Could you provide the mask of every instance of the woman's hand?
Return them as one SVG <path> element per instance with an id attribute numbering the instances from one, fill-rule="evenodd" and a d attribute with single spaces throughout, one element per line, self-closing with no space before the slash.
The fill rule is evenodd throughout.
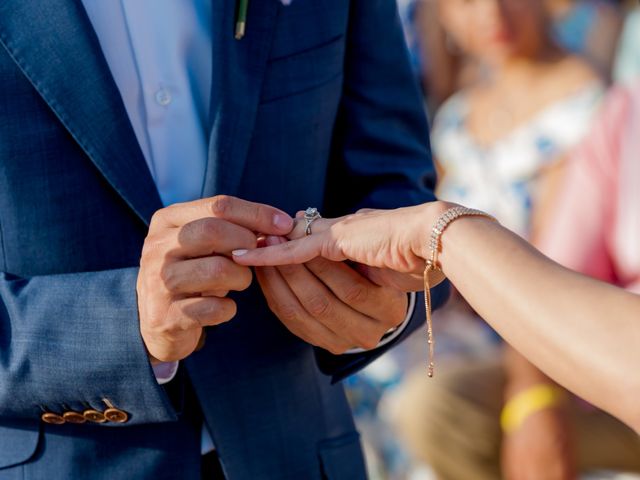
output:
<path id="1" fill-rule="evenodd" d="M 335 219 L 318 219 L 312 225 L 312 234 L 304 237 L 304 226 L 300 221 L 290 237 L 294 239 L 286 243 L 253 250 L 240 250 L 233 252 L 234 259 L 238 264 L 250 266 L 269 266 L 303 264 L 319 256 L 337 262 L 348 260 L 367 266 L 370 276 L 386 282 L 392 281 L 408 290 L 421 288 L 413 275 L 422 273 L 424 269 L 424 260 L 428 253 L 428 240 L 432 226 L 438 216 L 448 208 L 442 202 L 434 202 L 429 204 L 392 210 L 364 210 L 352 215 Z M 379 269 L 391 270 L 405 275 L 395 275 Z"/>

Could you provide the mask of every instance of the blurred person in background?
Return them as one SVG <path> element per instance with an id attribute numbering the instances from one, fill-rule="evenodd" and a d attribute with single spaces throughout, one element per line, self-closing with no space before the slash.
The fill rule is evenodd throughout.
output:
<path id="1" fill-rule="evenodd" d="M 624 27 L 621 35 L 616 57 L 613 74 L 614 80 L 619 83 L 633 83 L 636 79 L 640 78 L 640 6 L 637 2 L 633 2 L 636 7 L 630 10 L 625 21 Z"/>
<path id="2" fill-rule="evenodd" d="M 438 12 L 438 0 L 397 0 L 401 14 L 404 28 L 406 41 L 412 58 L 412 64 L 418 80 L 423 90 L 429 113 L 434 114 L 444 101 L 461 88 L 472 84 L 480 74 L 477 63 L 462 50 L 457 45 L 441 24 Z"/>
<path id="3" fill-rule="evenodd" d="M 438 0 L 397 0 L 402 17 L 407 43 L 410 51 L 414 70 L 422 86 L 429 112 L 433 114 L 443 102 L 459 89 L 472 84 L 481 73 L 476 62 L 457 46 L 455 41 L 442 26 L 438 17 Z M 612 64 L 622 24 L 622 9 L 618 2 L 607 0 L 545 0 L 545 5 L 551 17 L 549 27 L 557 44 L 569 52 L 581 56 L 607 80 L 611 78 Z"/>
<path id="4" fill-rule="evenodd" d="M 636 81 L 632 86 L 619 87 L 611 92 L 590 133 L 572 156 L 549 225 L 538 241 L 539 248 L 553 259 L 571 269 L 611 283 L 640 295 L 640 146 L 640 82 Z M 640 436 L 602 411 L 581 409 L 573 412 L 571 423 L 578 433 L 577 454 L 584 468 L 606 468 L 640 472 Z"/>
<path id="5" fill-rule="evenodd" d="M 543 0 L 439 0 L 439 16 L 446 33 L 461 51 L 479 63 L 482 76 L 475 85 L 461 90 L 444 103 L 436 116 L 433 129 L 433 148 L 442 173 L 440 198 L 490 212 L 509 228 L 527 239 L 535 239 L 554 206 L 551 201 L 562 174 L 565 157 L 587 132 L 604 92 L 604 82 L 598 71 L 578 56 L 567 53 L 554 40 L 551 29 L 552 19 Z M 487 359 L 440 372 L 435 382 L 425 382 L 423 372 L 410 376 L 396 400 L 398 430 L 412 452 L 431 466 L 441 479 L 496 479 L 504 472 L 510 478 L 521 478 L 523 465 L 532 478 L 571 478 L 576 467 L 566 418 L 557 405 L 533 416 L 516 432 L 503 438 L 498 417 L 511 398 L 542 382 L 549 382 L 544 375 L 513 350 L 494 349 L 495 353 Z M 455 299 L 451 308 L 465 309 L 460 299 Z M 470 324 L 477 316 L 467 306 L 467 315 Z"/>
<path id="6" fill-rule="evenodd" d="M 610 78 L 618 40 L 622 23 L 621 9 L 615 2 L 604 0 L 544 0 L 553 19 L 552 26 L 553 35 L 559 45 L 568 51 L 583 57 L 607 79 Z"/>
<path id="7" fill-rule="evenodd" d="M 439 21 L 437 11 L 437 0 L 397 0 L 405 33 L 406 42 L 411 56 L 413 68 L 424 95 L 429 113 L 433 114 L 442 103 L 460 87 L 462 72 L 466 63 L 461 53 L 449 40 Z"/>

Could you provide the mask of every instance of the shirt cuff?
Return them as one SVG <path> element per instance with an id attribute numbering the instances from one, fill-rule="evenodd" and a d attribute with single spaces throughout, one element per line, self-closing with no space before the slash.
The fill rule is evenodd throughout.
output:
<path id="1" fill-rule="evenodd" d="M 409 302 L 407 315 L 404 321 L 397 327 L 391 330 L 384 335 L 378 345 L 370 351 L 380 348 L 390 343 L 399 337 L 404 331 L 408 325 L 412 317 L 415 310 L 417 294 L 414 292 L 409 292 Z M 347 354 L 358 354 L 366 352 L 367 350 L 360 348 L 353 348 L 344 353 Z"/>
<path id="2" fill-rule="evenodd" d="M 152 366 L 156 379 L 159 385 L 163 385 L 168 383 L 174 379 L 177 373 L 179 362 L 164 362 Z"/>

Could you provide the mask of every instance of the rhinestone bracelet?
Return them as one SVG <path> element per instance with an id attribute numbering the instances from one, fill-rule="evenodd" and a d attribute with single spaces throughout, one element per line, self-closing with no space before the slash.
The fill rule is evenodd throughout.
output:
<path id="1" fill-rule="evenodd" d="M 454 221 L 462 217 L 475 216 L 481 216 L 496 222 L 496 219 L 487 213 L 481 211 L 460 206 L 449 209 L 439 216 L 432 229 L 430 241 L 430 248 L 431 252 L 430 257 L 426 262 L 424 273 L 424 292 L 427 328 L 427 335 L 429 350 L 428 377 L 433 377 L 434 371 L 434 351 L 435 343 L 434 339 L 431 312 L 431 300 L 430 289 L 440 283 L 446 278 L 437 260 L 438 254 L 442 249 L 441 237 L 446 228 Z"/>

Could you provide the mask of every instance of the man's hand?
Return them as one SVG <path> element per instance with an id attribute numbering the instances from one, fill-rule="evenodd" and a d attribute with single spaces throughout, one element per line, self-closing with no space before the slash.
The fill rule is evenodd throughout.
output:
<path id="1" fill-rule="evenodd" d="M 550 480 L 572 480 L 576 478 L 575 463 L 572 448 L 572 441 L 566 414 L 562 409 L 554 408 L 537 412 L 527 419 L 518 430 L 504 437 L 502 447 L 502 466 L 504 477 L 509 480 L 536 480 L 544 478 Z"/>
<path id="2" fill-rule="evenodd" d="M 320 257 L 302 265 L 256 268 L 256 275 L 271 309 L 291 332 L 311 344 L 329 351 L 334 354 L 341 354 L 355 347 L 374 349 L 388 330 L 401 324 L 406 317 L 408 305 L 407 295 L 402 291 L 391 288 L 378 286 L 344 263 L 332 262 Z M 269 237 L 266 244 L 271 245 L 287 240 Z"/>
<path id="3" fill-rule="evenodd" d="M 225 196 L 211 198 L 175 205 L 160 210 L 153 216 L 143 248 L 137 284 L 138 304 L 142 337 L 153 361 L 176 361 L 185 358 L 196 349 L 204 327 L 226 322 L 235 316 L 236 306 L 232 299 L 225 298 L 229 291 L 242 291 L 251 284 L 252 276 L 249 268 L 238 265 L 228 258 L 232 250 L 240 248 L 255 248 L 257 243 L 256 232 L 274 235 L 287 235 L 293 227 L 292 219 L 285 213 L 271 207 Z"/>

